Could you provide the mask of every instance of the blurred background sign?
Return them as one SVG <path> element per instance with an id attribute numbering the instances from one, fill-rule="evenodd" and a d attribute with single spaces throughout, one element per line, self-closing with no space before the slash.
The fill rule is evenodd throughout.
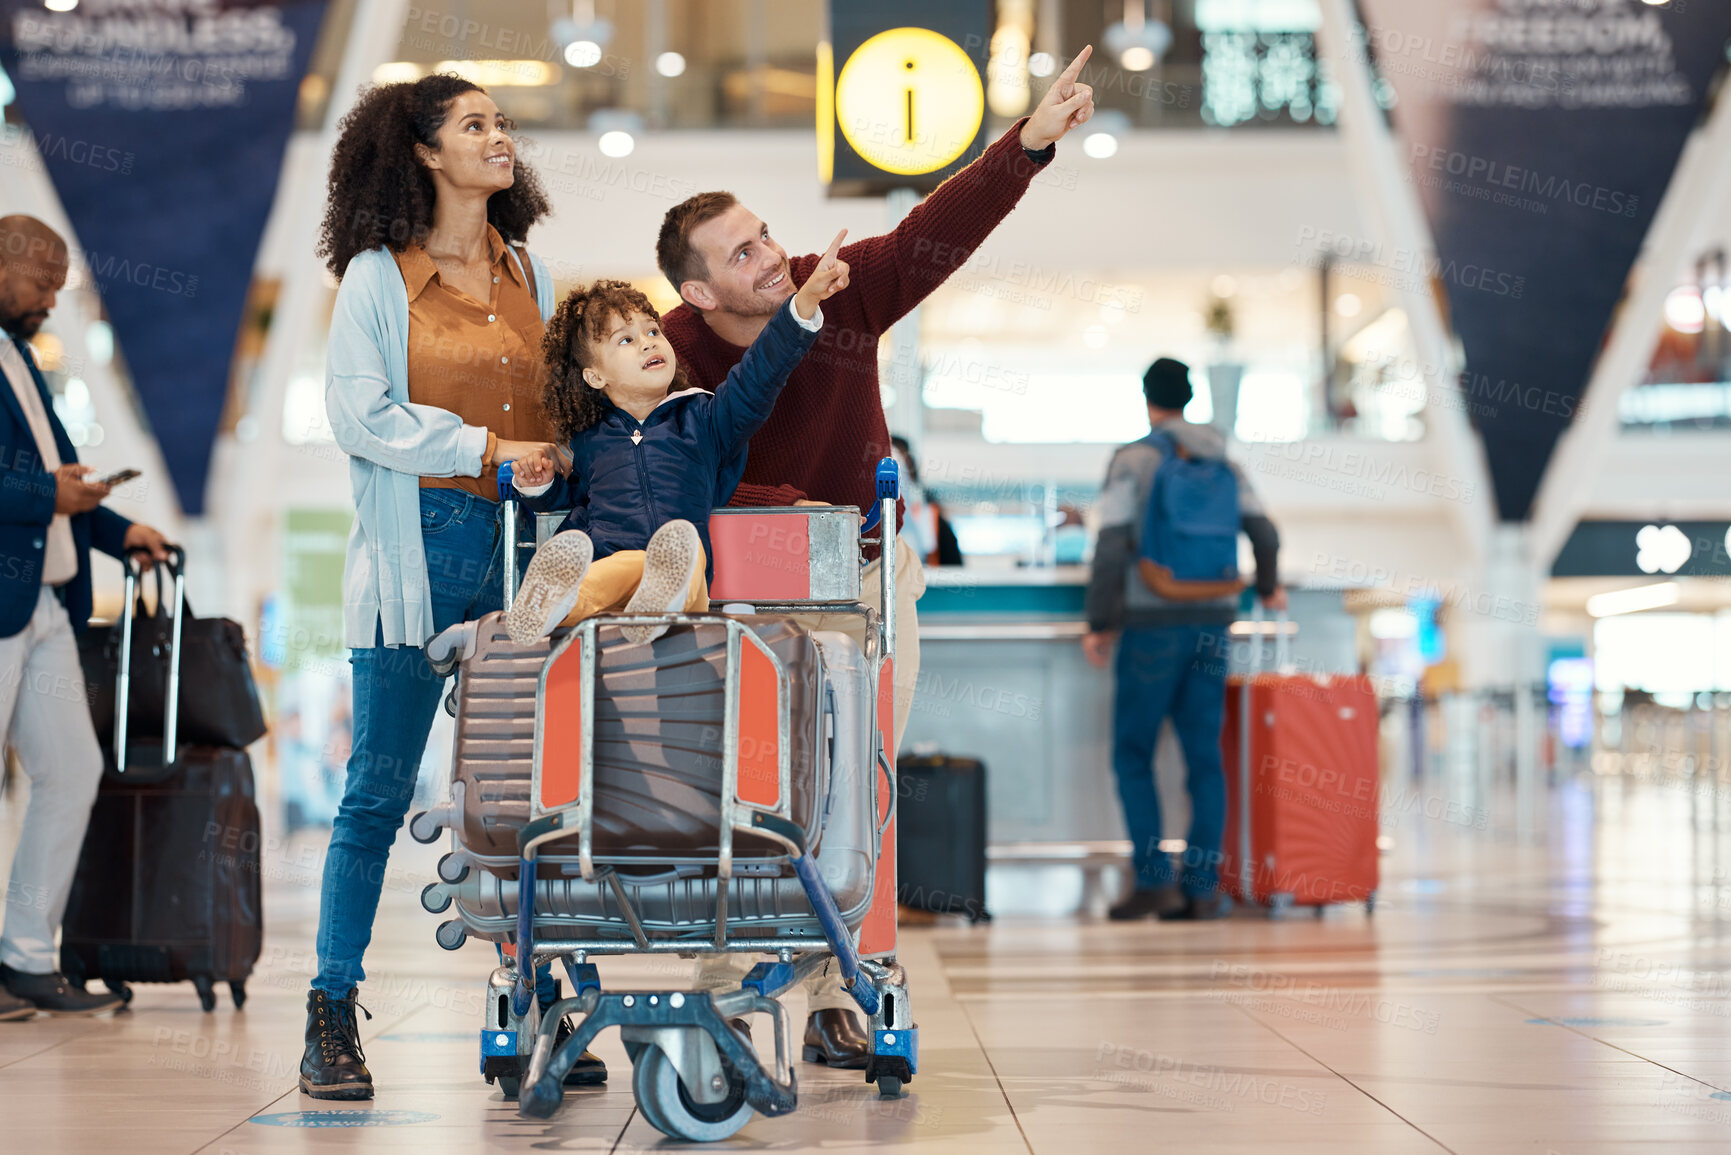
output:
<path id="1" fill-rule="evenodd" d="M 1484 0 L 1363 0 L 1364 42 L 1377 73 L 1377 95 L 1402 139 L 1407 163 L 1433 233 L 1438 266 L 1426 272 L 1447 294 L 1451 323 L 1467 355 L 1460 391 L 1483 441 L 1501 519 L 1525 520 L 1555 443 L 1578 411 L 1612 314 L 1690 133 L 1706 105 L 1711 82 L 1725 64 L 1731 5 L 1621 0 L 1590 4 L 1518 4 Z"/>
<path id="2" fill-rule="evenodd" d="M 980 154 L 986 107 L 985 72 L 993 30 L 989 0 L 953 0 L 940 4 L 895 0 L 865 5 L 839 1 L 830 4 L 830 41 L 820 47 L 817 108 L 820 170 L 832 196 L 871 195 L 902 187 L 926 193 Z"/>
<path id="3" fill-rule="evenodd" d="M 229 391 L 230 369 L 259 243 L 273 199 L 301 85 L 325 9 L 324 0 L 260 3 L 243 0 L 156 0 L 148 6 L 80 6 L 54 12 L 30 0 L 0 0 L 0 57 L 38 150 L 73 228 L 74 276 L 88 276 L 101 296 L 117 344 L 186 514 L 202 514 L 211 450 Z"/>

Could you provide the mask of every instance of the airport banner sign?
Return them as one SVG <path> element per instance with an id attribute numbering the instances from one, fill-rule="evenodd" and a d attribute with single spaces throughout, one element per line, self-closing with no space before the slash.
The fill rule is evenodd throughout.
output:
<path id="1" fill-rule="evenodd" d="M 1577 412 L 1614 309 L 1686 142 L 1706 106 L 1710 83 L 1725 64 L 1731 4 L 1668 0 L 1359 0 L 1363 23 L 1351 47 L 1355 61 L 1368 56 L 1399 141 L 1407 181 L 1416 186 L 1435 244 L 1434 288 L 1446 297 L 1450 324 L 1466 350 L 1462 394 L 1512 391 L 1549 400 L 1474 411 L 1503 520 L 1524 520 L 1556 440 Z M 1339 260 L 1369 264 L 1395 259 L 1371 243 Z"/>
<path id="2" fill-rule="evenodd" d="M 166 461 L 182 508 L 188 515 L 202 514 L 211 451 L 230 391 L 231 365 L 260 240 L 272 204 L 301 86 L 323 17 L 325 0 L 83 0 L 58 12 L 36 0 L 0 0 L 0 62 L 12 84 L 22 125 L 6 125 L 8 164 L 42 163 L 71 222 L 75 277 L 88 276 L 99 294 L 139 402 Z M 68 338 L 69 367 L 77 369 L 82 340 Z"/>

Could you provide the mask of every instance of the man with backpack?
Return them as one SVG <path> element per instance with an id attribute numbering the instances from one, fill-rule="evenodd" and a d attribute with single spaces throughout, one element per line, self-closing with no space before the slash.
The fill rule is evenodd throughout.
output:
<path id="1" fill-rule="evenodd" d="M 1114 452 L 1100 498 L 1101 521 L 1086 603 L 1089 632 L 1082 641 L 1088 660 L 1103 668 L 1117 639 L 1112 759 L 1133 850 L 1134 890 L 1108 913 L 1112 919 L 1211 919 L 1227 915 L 1232 904 L 1217 886 L 1227 799 L 1220 743 L 1225 700 L 1227 629 L 1236 616 L 1244 582 L 1238 571 L 1238 532 L 1249 536 L 1255 561 L 1257 594 L 1270 609 L 1284 609 L 1286 595 L 1277 583 L 1278 534 L 1241 471 L 1225 458 L 1225 440 L 1217 430 L 1183 420 L 1182 411 L 1193 395 L 1186 364 L 1163 357 L 1152 364 L 1142 380 L 1152 432 Z M 1160 728 L 1170 716 L 1185 757 L 1192 816 L 1180 870 L 1160 848 L 1161 816 L 1152 763 Z"/>

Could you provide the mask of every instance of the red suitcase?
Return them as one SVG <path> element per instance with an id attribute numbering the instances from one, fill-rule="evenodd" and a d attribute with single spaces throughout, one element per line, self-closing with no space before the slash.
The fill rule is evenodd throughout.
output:
<path id="1" fill-rule="evenodd" d="M 1256 674 L 1229 679 L 1222 742 L 1227 783 L 1228 811 L 1220 876 L 1229 893 L 1278 910 L 1286 906 L 1362 902 L 1373 908 L 1378 879 L 1378 709 L 1370 678 L 1364 677 Z M 1249 870 L 1239 848 L 1249 845 Z"/>

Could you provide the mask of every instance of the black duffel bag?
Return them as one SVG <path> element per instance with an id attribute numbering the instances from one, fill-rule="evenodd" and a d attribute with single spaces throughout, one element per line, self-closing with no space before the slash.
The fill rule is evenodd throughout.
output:
<path id="1" fill-rule="evenodd" d="M 128 743 L 163 737 L 171 651 L 177 609 L 180 622 L 180 671 L 177 743 L 243 748 L 264 735 L 267 729 L 248 658 L 242 626 L 226 618 L 196 618 L 184 598 L 184 552 L 173 546 L 171 561 L 155 566 L 156 605 L 147 611 L 141 578 L 149 557 L 138 552 L 128 557 L 128 597 L 134 599 L 128 719 Z M 95 733 L 106 748 L 114 741 L 116 688 L 122 639 L 119 625 L 89 627 L 78 641 Z"/>

